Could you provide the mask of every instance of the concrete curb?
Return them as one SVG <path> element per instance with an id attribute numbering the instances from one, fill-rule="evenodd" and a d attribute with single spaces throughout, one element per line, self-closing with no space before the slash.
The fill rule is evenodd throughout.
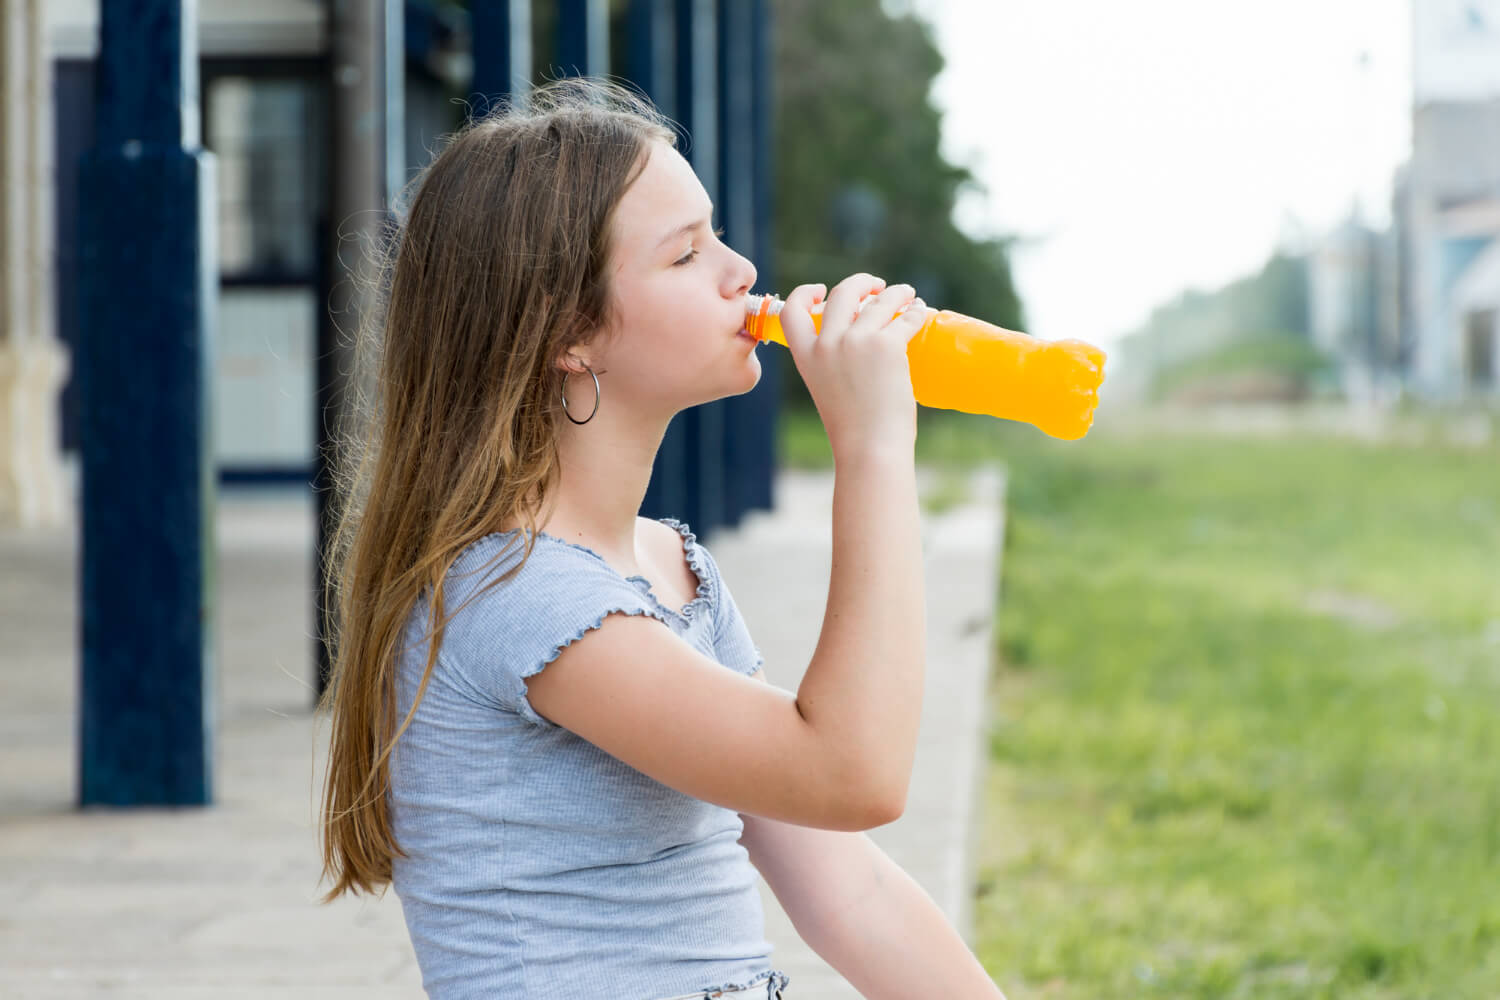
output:
<path id="1" fill-rule="evenodd" d="M 1003 528 L 1004 469 L 988 466 L 971 473 L 965 502 L 940 514 L 922 515 L 927 593 L 928 657 L 920 740 L 906 812 L 898 821 L 870 832 L 870 836 L 929 893 L 966 940 L 972 941 L 972 896 L 978 805 L 984 782 L 986 705 Z M 775 515 L 752 514 L 735 530 L 707 540 L 765 657 L 767 677 L 779 686 L 794 691 L 818 641 L 830 573 L 832 474 L 788 472 L 778 478 Z M 801 940 L 765 882 L 760 883 L 774 963 L 791 977 L 789 995 L 827 1000 L 860 997 L 859 993 Z M 924 469 L 918 481 L 924 498 L 937 484 L 938 476 Z"/>

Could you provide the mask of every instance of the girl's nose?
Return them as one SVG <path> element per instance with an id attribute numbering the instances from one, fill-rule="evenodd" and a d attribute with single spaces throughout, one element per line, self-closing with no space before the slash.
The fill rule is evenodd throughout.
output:
<path id="1" fill-rule="evenodd" d="M 735 266 L 730 269 L 730 283 L 729 294 L 733 296 L 741 296 L 747 293 L 753 287 L 758 275 L 754 264 L 742 255 L 734 253 Z"/>

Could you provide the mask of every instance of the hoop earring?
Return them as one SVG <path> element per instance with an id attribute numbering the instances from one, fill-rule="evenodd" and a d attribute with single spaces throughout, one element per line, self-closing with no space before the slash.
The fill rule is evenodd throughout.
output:
<path id="1" fill-rule="evenodd" d="M 595 405 L 588 418 L 581 420 L 574 419 L 569 412 L 566 397 L 566 378 L 573 373 L 565 371 L 562 387 L 562 406 L 568 419 L 576 425 L 583 425 L 590 421 L 598 412 L 601 396 L 598 375 L 591 369 L 585 368 L 593 379 L 596 395 Z M 607 370 L 601 370 L 600 374 L 607 373 Z"/>

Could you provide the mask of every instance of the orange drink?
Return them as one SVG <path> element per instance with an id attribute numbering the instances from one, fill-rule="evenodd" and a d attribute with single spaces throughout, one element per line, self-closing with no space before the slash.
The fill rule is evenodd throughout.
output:
<path id="1" fill-rule="evenodd" d="M 1053 438 L 1076 441 L 1090 430 L 1104 374 L 1105 352 L 1080 340 L 1044 341 L 948 310 L 936 311 L 907 345 L 914 398 L 924 406 L 985 415 L 1032 424 Z M 774 296 L 747 296 L 747 333 L 759 340 L 787 345 L 779 316 L 781 301 Z M 821 330 L 821 303 L 811 311 L 814 327 Z"/>

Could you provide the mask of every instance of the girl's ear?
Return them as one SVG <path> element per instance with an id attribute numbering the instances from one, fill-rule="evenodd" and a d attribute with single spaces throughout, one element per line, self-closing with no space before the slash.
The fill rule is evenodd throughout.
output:
<path id="1" fill-rule="evenodd" d="M 558 367 L 572 374 L 584 374 L 590 368 L 599 373 L 597 366 L 605 350 L 612 340 L 613 331 L 593 318 L 575 312 L 569 319 L 567 345 L 561 352 L 556 363 Z"/>
<path id="2" fill-rule="evenodd" d="M 569 374 L 583 375 L 592 367 L 591 362 L 570 352 L 566 352 L 558 361 L 557 366 Z"/>

